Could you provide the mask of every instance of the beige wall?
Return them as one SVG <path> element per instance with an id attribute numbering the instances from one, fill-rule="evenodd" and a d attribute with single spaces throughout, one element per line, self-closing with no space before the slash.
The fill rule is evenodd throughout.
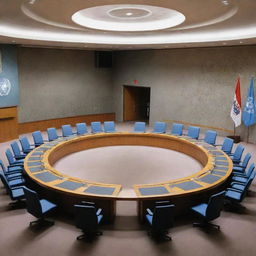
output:
<path id="1" fill-rule="evenodd" d="M 158 120 L 179 120 L 199 124 L 229 129 L 233 130 L 233 123 L 230 118 L 230 111 L 233 98 L 236 80 L 240 73 L 241 80 L 243 104 L 245 103 L 250 77 L 256 73 L 256 46 L 244 46 L 242 47 L 204 48 L 186 49 L 154 50 L 122 52 L 116 53 L 116 65 L 113 72 L 114 76 L 114 95 L 115 109 L 118 120 L 122 120 L 123 100 L 123 85 L 133 85 L 134 78 L 139 81 L 139 85 L 144 86 L 151 87 L 151 110 L 150 118 L 151 124 Z M 250 141 L 256 142 L 256 129 L 252 128 Z M 244 126 L 241 130 L 241 134 L 245 136 Z"/>
<path id="2" fill-rule="evenodd" d="M 24 122 L 80 115 L 91 114 L 106 113 L 113 112 L 112 99 L 112 70 L 104 68 L 94 68 L 94 51 L 68 50 L 45 49 L 33 48 L 19 48 L 18 53 L 18 64 L 20 88 L 20 104 L 18 109 L 19 118 L 19 122 Z"/>
<path id="3" fill-rule="evenodd" d="M 256 73 L 256 46 L 243 46 L 239 47 L 206 48 L 184 49 L 156 50 L 115 52 L 115 65 L 113 69 L 99 69 L 94 67 L 94 51 L 19 48 L 18 57 L 20 92 L 19 121 L 24 122 L 71 116 L 112 112 L 116 112 L 118 121 L 122 121 L 123 99 L 122 85 L 132 85 L 136 78 L 139 82 L 139 86 L 151 87 L 151 107 L 150 120 L 151 124 L 158 120 L 177 120 L 233 130 L 233 123 L 230 118 L 230 111 L 234 93 L 235 85 L 238 73 L 241 77 L 242 95 L 244 105 L 250 77 Z M 256 129 L 252 127 L 250 133 L 250 141 L 256 143 Z M 247 130 L 243 127 L 237 130 L 245 139 Z"/>

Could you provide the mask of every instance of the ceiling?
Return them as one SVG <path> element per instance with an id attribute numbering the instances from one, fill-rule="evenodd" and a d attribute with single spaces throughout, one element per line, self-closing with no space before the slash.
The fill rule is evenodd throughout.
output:
<path id="1" fill-rule="evenodd" d="M 256 0 L 250 0 L 157 0 L 117 1 L 107 0 L 0 0 L 0 43 L 8 43 L 26 46 L 77 48 L 116 50 L 145 49 L 196 47 L 223 46 L 256 44 Z"/>

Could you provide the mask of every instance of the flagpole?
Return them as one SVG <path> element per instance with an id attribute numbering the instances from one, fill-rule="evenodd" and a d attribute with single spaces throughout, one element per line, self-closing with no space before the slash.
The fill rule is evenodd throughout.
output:
<path id="1" fill-rule="evenodd" d="M 234 123 L 233 129 L 234 133 L 234 137 L 236 134 L 236 127 Z"/>

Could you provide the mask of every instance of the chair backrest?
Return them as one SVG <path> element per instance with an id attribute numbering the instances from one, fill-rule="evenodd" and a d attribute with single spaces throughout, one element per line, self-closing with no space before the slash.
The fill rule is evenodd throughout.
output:
<path id="1" fill-rule="evenodd" d="M 205 142 L 212 145 L 215 145 L 216 142 L 217 132 L 212 130 L 207 130 L 209 131 L 206 131 L 204 139 Z"/>
<path id="2" fill-rule="evenodd" d="M 246 194 L 249 189 L 250 186 L 256 175 L 256 172 L 253 170 L 250 176 L 247 181 L 243 191 L 242 191 L 240 199 L 240 202 L 245 198 Z"/>
<path id="3" fill-rule="evenodd" d="M 65 137 L 71 136 L 73 134 L 71 125 L 69 124 L 65 124 L 67 125 L 62 125 L 61 130 L 62 128 L 62 136 Z"/>
<path id="4" fill-rule="evenodd" d="M 101 122 L 97 122 L 99 121 L 95 122 L 91 122 L 91 129 L 92 133 L 99 133 L 103 132 L 101 124 Z"/>
<path id="5" fill-rule="evenodd" d="M 170 228 L 173 224 L 174 217 L 174 213 L 175 205 L 167 204 L 169 205 L 157 205 L 154 210 L 152 224 L 152 228 L 154 229 L 158 229 L 163 230 L 161 229 L 166 229 Z"/>
<path id="6" fill-rule="evenodd" d="M 179 136 L 182 136 L 183 132 L 184 125 L 182 124 L 177 123 L 173 123 L 172 127 L 171 134 Z"/>
<path id="7" fill-rule="evenodd" d="M 19 139 L 23 152 L 25 152 L 29 150 L 30 150 L 30 144 L 27 138 L 28 137 L 23 137 L 25 136 L 22 137 Z"/>
<path id="8" fill-rule="evenodd" d="M 82 135 L 88 133 L 88 132 L 87 128 L 86 123 L 77 123 L 76 126 L 77 131 L 77 135 Z"/>
<path id="9" fill-rule="evenodd" d="M 27 211 L 34 216 L 38 218 L 42 217 L 43 216 L 42 211 L 42 209 L 38 195 L 36 192 L 24 186 L 23 188 L 25 196 L 26 201 Z"/>
<path id="10" fill-rule="evenodd" d="M 144 122 L 135 122 L 134 127 L 134 132 L 143 132 L 143 134 L 146 130 L 146 123 Z"/>
<path id="11" fill-rule="evenodd" d="M 116 131 L 115 126 L 115 122 L 113 121 L 105 121 L 104 124 L 104 132 L 108 133 L 115 132 Z"/>
<path id="12" fill-rule="evenodd" d="M 4 186 L 7 191 L 7 192 L 11 197 L 12 193 L 10 192 L 11 190 L 11 189 L 7 180 L 3 172 L 1 170 L 0 173 L 0 178 Z"/>
<path id="13" fill-rule="evenodd" d="M 245 168 L 246 168 L 251 158 L 251 154 L 249 153 L 247 153 L 244 158 L 241 164 L 242 167 Z"/>
<path id="14" fill-rule="evenodd" d="M 6 169 L 3 162 L 2 161 L 1 159 L 0 161 L 0 165 L 3 173 L 5 174 L 6 173 Z"/>
<path id="15" fill-rule="evenodd" d="M 188 129 L 188 137 L 191 137 L 193 139 L 198 139 L 199 137 L 200 131 L 200 127 L 193 126 L 189 126 Z"/>
<path id="16" fill-rule="evenodd" d="M 249 168 L 247 172 L 246 171 L 246 176 L 249 178 L 254 170 L 255 169 L 255 165 L 256 164 L 252 163 Z"/>
<path id="17" fill-rule="evenodd" d="M 22 153 L 18 144 L 15 140 L 14 142 L 11 143 L 11 147 L 15 157 L 21 155 Z"/>
<path id="18" fill-rule="evenodd" d="M 95 206 L 89 205 L 74 205 L 75 209 L 75 224 L 77 228 L 88 231 L 93 231 L 97 230 L 98 224 Z"/>
<path id="19" fill-rule="evenodd" d="M 221 191 L 223 192 L 220 192 L 211 196 L 208 202 L 208 205 L 206 211 L 206 216 L 205 216 L 208 221 L 215 219 L 219 217 L 222 209 L 223 207 L 224 201 L 225 191 Z"/>
<path id="20" fill-rule="evenodd" d="M 51 141 L 58 139 L 58 136 L 56 128 L 52 127 L 51 128 L 47 128 L 48 140 Z"/>
<path id="21" fill-rule="evenodd" d="M 244 150 L 245 149 L 244 146 L 243 147 L 240 143 L 236 148 L 236 149 L 233 156 L 233 160 L 240 161 Z"/>
<path id="22" fill-rule="evenodd" d="M 166 123 L 164 122 L 155 122 L 154 126 L 153 133 L 165 133 L 166 131 Z"/>
<path id="23" fill-rule="evenodd" d="M 7 159 L 10 165 L 16 162 L 15 161 L 15 160 L 9 148 L 5 151 L 5 152 Z"/>
<path id="24" fill-rule="evenodd" d="M 44 144 L 43 136 L 42 135 L 41 131 L 34 131 L 32 134 L 35 146 L 39 146 L 43 144 Z"/>
<path id="25" fill-rule="evenodd" d="M 221 150 L 228 154 L 230 154 L 232 151 L 233 146 L 234 142 L 234 140 L 230 138 L 225 138 L 222 145 Z"/>

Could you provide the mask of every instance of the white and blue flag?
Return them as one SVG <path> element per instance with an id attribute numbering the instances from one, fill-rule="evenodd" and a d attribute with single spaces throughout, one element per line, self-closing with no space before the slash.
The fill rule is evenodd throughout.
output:
<path id="1" fill-rule="evenodd" d="M 256 123 L 256 112 L 254 100 L 254 78 L 252 78 L 250 84 L 248 91 L 248 95 L 247 97 L 246 104 L 243 111 L 243 122 L 247 127 L 252 125 Z"/>

